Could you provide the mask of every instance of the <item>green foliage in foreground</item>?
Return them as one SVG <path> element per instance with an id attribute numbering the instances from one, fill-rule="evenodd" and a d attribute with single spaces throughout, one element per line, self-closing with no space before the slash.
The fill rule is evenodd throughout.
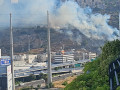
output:
<path id="1" fill-rule="evenodd" d="M 68 84 L 66 80 L 65 82 L 62 83 L 62 85 L 66 86 Z"/>
<path id="2" fill-rule="evenodd" d="M 32 88 L 28 87 L 26 87 L 21 89 L 19 90 L 30 90 Z"/>
<path id="3" fill-rule="evenodd" d="M 105 46 L 101 48 L 102 50 L 102 52 L 100 56 L 94 61 L 86 64 L 84 70 L 84 74 L 81 75 L 76 78 L 73 82 L 66 86 L 65 90 L 109 90 L 109 84 L 108 69 L 110 62 L 116 59 L 120 54 L 120 41 L 118 40 L 113 40 L 115 41 L 108 42 L 104 45 Z"/>

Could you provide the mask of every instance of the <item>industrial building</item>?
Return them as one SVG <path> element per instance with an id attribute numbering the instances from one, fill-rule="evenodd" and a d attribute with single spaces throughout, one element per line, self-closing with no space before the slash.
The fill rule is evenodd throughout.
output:
<path id="1" fill-rule="evenodd" d="M 37 62 L 46 62 L 47 58 L 48 57 L 46 53 L 42 53 L 44 54 L 38 54 L 37 57 Z"/>
<path id="2" fill-rule="evenodd" d="M 72 62 L 74 61 L 74 54 L 70 53 L 65 53 L 65 51 L 64 50 L 60 50 L 58 54 L 57 52 L 54 56 L 53 64 L 54 63 L 59 63 Z"/>
<path id="3" fill-rule="evenodd" d="M 0 64 L 0 90 L 12 90 L 12 76 L 11 69 L 11 65 L 3 65 L 1 66 Z"/>
<path id="4" fill-rule="evenodd" d="M 28 54 L 25 54 L 21 55 L 14 55 L 14 60 L 15 62 L 13 63 L 19 63 L 17 62 L 21 63 L 20 62 L 25 64 L 26 63 L 32 63 L 36 61 L 37 59 L 37 55 Z"/>
<path id="5" fill-rule="evenodd" d="M 15 66 L 19 66 L 27 64 L 31 64 L 35 62 L 46 62 L 47 55 L 45 52 L 44 54 L 40 54 L 36 55 L 32 54 L 24 54 L 16 55 L 12 56 L 14 57 L 14 64 Z M 1 56 L 3 62 L 4 58 L 6 61 L 6 59 L 10 59 L 10 56 Z"/>
<path id="6" fill-rule="evenodd" d="M 12 76 L 11 69 L 11 65 L 9 65 L 10 63 L 10 59 L 1 59 L 1 48 L 0 51 L 0 90 L 12 90 Z"/>

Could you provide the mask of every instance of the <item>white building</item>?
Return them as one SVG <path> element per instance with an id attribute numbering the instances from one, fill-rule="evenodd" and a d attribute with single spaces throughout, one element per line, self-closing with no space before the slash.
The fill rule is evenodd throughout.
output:
<path id="1" fill-rule="evenodd" d="M 97 53 L 93 53 L 89 52 L 89 59 L 92 60 L 90 59 L 95 59 L 97 55 L 95 54 Z"/>
<path id="2" fill-rule="evenodd" d="M 7 66 L 8 65 L 0 65 L 0 90 L 12 90 L 12 76 L 11 69 L 11 65 Z"/>
<path id="3" fill-rule="evenodd" d="M 22 55 L 14 55 L 14 57 L 15 63 L 19 63 L 17 61 L 21 62 L 19 61 L 21 61 L 22 64 L 24 61 L 24 65 L 26 63 L 32 63 L 36 61 L 37 59 L 37 55 L 28 54 L 24 54 Z"/>
<path id="4" fill-rule="evenodd" d="M 72 62 L 74 61 L 74 53 L 73 55 L 74 52 L 73 51 L 67 52 L 65 52 L 62 48 L 59 52 L 54 55 L 54 58 L 53 63 L 59 63 Z"/>
<path id="5" fill-rule="evenodd" d="M 37 55 L 27 55 L 26 62 L 28 63 L 32 63 L 36 61 L 37 61 Z"/>
<path id="6" fill-rule="evenodd" d="M 72 62 L 74 61 L 74 54 L 70 54 L 66 55 L 61 54 L 59 55 L 54 55 L 54 61 L 53 62 L 55 63 L 59 63 Z"/>

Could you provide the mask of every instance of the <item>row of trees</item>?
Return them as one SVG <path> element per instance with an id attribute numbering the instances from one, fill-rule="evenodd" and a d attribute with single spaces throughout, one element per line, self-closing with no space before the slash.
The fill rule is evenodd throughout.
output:
<path id="1" fill-rule="evenodd" d="M 120 52 L 120 41 L 118 40 L 113 40 L 115 41 L 108 42 L 101 48 L 102 52 L 100 56 L 94 61 L 86 64 L 84 70 L 84 74 L 81 75 L 76 78 L 73 82 L 66 86 L 65 90 L 108 90 L 110 89 L 109 86 L 108 68 L 110 63 L 111 62 L 117 58 L 118 56 L 119 58 Z"/>

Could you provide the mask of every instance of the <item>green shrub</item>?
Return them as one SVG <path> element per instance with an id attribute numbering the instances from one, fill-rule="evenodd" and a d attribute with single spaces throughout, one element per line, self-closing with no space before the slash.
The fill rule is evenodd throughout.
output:
<path id="1" fill-rule="evenodd" d="M 37 88 L 40 89 L 41 85 L 37 85 Z"/>
<path id="2" fill-rule="evenodd" d="M 83 87 L 88 90 L 107 90 L 111 89 L 109 87 L 109 78 L 108 76 L 109 64 L 114 60 L 120 55 L 120 42 L 119 40 L 116 40 L 107 42 L 102 48 L 101 47 L 102 51 L 101 55 L 98 56 L 100 57 L 97 57 L 95 61 L 87 63 L 88 64 L 85 64 L 84 70 L 84 74 L 83 74 L 79 76 L 73 81 L 68 85 L 66 87 L 64 90 L 83 90 Z M 119 88 L 116 90 L 120 90 Z"/>
<path id="3" fill-rule="evenodd" d="M 66 80 L 65 82 L 62 83 L 62 85 L 66 86 L 68 84 Z"/>

